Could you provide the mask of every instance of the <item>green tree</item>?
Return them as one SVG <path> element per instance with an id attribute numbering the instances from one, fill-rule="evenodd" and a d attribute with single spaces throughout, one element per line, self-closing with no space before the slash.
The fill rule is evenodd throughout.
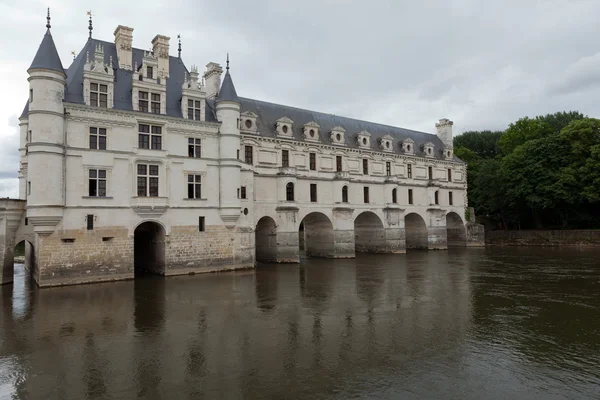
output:
<path id="1" fill-rule="evenodd" d="M 499 154 L 499 149 L 497 145 L 498 139 L 502 136 L 503 132 L 501 131 L 491 131 L 488 130 L 484 131 L 467 131 L 454 138 L 454 148 L 465 148 L 470 150 L 482 158 L 493 158 Z"/>

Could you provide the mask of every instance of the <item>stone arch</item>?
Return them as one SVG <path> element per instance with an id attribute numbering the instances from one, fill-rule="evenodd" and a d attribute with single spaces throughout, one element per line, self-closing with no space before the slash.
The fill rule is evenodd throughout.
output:
<path id="1" fill-rule="evenodd" d="M 446 219 L 447 241 L 448 247 L 466 247 L 466 228 L 460 215 L 455 212 L 450 212 L 446 215 Z"/>
<path id="2" fill-rule="evenodd" d="M 386 238 L 384 226 L 382 220 L 378 215 L 370 211 L 364 211 L 357 216 L 354 221 L 355 247 L 355 252 L 368 252 L 377 253 L 386 251 Z"/>
<path id="3" fill-rule="evenodd" d="M 257 262 L 277 262 L 277 227 L 274 219 L 268 216 L 264 216 L 257 223 L 255 231 L 255 256 Z"/>
<path id="4" fill-rule="evenodd" d="M 136 276 L 145 272 L 162 275 L 165 275 L 166 270 L 165 253 L 165 245 L 166 231 L 163 225 L 156 221 L 146 221 L 139 224 L 134 231 L 134 271 Z"/>
<path id="5" fill-rule="evenodd" d="M 299 231 L 301 247 L 303 242 L 307 257 L 322 257 L 329 258 L 334 257 L 334 234 L 333 225 L 331 219 L 323 213 L 317 212 L 311 212 L 304 217 L 300 224 Z"/>
<path id="6" fill-rule="evenodd" d="M 406 249 L 428 249 L 428 232 L 427 227 L 425 221 L 422 216 L 416 213 L 410 213 L 405 216 L 405 225 L 406 245 Z"/>
<path id="7" fill-rule="evenodd" d="M 35 275 L 36 270 L 35 253 L 35 246 L 31 240 L 19 238 L 19 240 L 14 242 L 15 244 L 12 250 L 13 259 L 8 260 L 9 268 L 5 268 L 4 274 L 11 275 L 4 277 L 6 282 L 12 282 L 14 277 L 15 265 L 24 268 L 26 275 Z"/>

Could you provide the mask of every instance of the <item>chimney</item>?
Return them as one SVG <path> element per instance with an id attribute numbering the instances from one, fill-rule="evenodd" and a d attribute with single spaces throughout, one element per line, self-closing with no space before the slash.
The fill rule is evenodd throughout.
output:
<path id="1" fill-rule="evenodd" d="M 435 124 L 437 131 L 437 135 L 441 140 L 446 148 L 451 149 L 453 148 L 453 136 L 452 131 L 453 121 L 445 118 L 439 120 L 439 122 Z"/>
<path id="2" fill-rule="evenodd" d="M 162 35 L 156 35 L 152 41 L 152 47 L 154 56 L 158 58 L 158 67 L 159 77 L 169 77 L 169 42 L 170 38 L 166 36 Z"/>
<path id="3" fill-rule="evenodd" d="M 118 63 L 120 69 L 132 71 L 132 35 L 133 29 L 125 26 L 119 25 L 114 32 Z"/>
<path id="4" fill-rule="evenodd" d="M 206 72 L 204 73 L 205 85 L 206 96 L 208 99 L 215 98 L 218 94 L 221 84 L 221 77 L 223 70 L 219 63 L 211 62 L 206 65 Z"/>

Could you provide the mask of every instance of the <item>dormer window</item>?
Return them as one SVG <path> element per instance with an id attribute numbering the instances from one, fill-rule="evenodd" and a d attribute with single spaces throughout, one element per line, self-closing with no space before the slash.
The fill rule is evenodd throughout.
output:
<path id="1" fill-rule="evenodd" d="M 433 158 L 434 156 L 434 144 L 430 142 L 427 143 L 423 145 L 423 152 L 425 156 L 426 157 Z"/>
<path id="2" fill-rule="evenodd" d="M 333 127 L 330 133 L 330 138 L 333 144 L 340 145 L 345 145 L 345 129 L 339 126 Z"/>
<path id="3" fill-rule="evenodd" d="M 251 133 L 257 133 L 257 127 L 256 120 L 258 116 L 255 114 L 249 111 L 248 111 L 241 114 L 240 125 L 240 130 Z"/>
<path id="4" fill-rule="evenodd" d="M 305 140 L 310 141 L 318 141 L 319 139 L 318 131 L 320 127 L 316 122 L 312 121 L 310 122 L 305 124 L 304 127 L 304 136 Z"/>
<path id="5" fill-rule="evenodd" d="M 362 132 L 358 133 L 357 142 L 359 148 L 370 148 L 370 138 L 371 134 L 369 132 L 365 131 L 360 131 Z"/>
<path id="6" fill-rule="evenodd" d="M 276 129 L 278 136 L 287 137 L 289 138 L 292 137 L 292 130 L 293 122 L 290 118 L 286 117 L 282 117 L 276 121 Z"/>
<path id="7" fill-rule="evenodd" d="M 201 119 L 201 101 L 199 100 L 194 100 L 188 99 L 188 119 L 190 119 L 200 121 Z"/>
<path id="8" fill-rule="evenodd" d="M 90 85 L 90 105 L 96 107 L 107 108 L 108 90 L 108 86 L 104 84 L 92 83 Z"/>
<path id="9" fill-rule="evenodd" d="M 407 139 L 402 142 L 402 150 L 403 150 L 405 154 L 414 154 L 414 142 L 411 138 Z"/>
<path id="10" fill-rule="evenodd" d="M 392 137 L 389 135 L 384 135 L 380 140 L 380 148 L 384 151 L 391 152 L 393 149 L 392 141 Z"/>
<path id="11" fill-rule="evenodd" d="M 444 158 L 447 159 L 452 159 L 453 154 L 452 149 L 446 148 L 443 151 Z"/>
<path id="12" fill-rule="evenodd" d="M 153 79 L 153 67 L 149 66 L 148 65 L 147 70 L 146 78 L 151 79 Z"/>

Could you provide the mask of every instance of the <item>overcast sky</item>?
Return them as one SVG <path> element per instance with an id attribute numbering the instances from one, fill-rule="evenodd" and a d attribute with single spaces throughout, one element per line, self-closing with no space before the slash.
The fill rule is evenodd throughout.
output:
<path id="1" fill-rule="evenodd" d="M 71 51 L 79 52 L 88 37 L 86 10 L 91 7 L 94 17 L 93 37 L 112 42 L 114 28 L 119 24 L 133 27 L 133 47 L 149 49 L 155 34 L 171 36 L 171 55 L 177 55 L 177 33 L 182 35 L 184 63 L 203 66 L 212 60 L 224 64 L 226 51 L 231 54 L 231 71 L 238 95 L 434 133 L 436 119 L 447 117 L 455 121 L 455 135 L 467 130 L 502 129 L 517 118 L 566 110 L 578 110 L 590 116 L 599 117 L 600 79 L 600 0 L 400 0 L 356 2 L 342 0 L 262 1 L 147 0 L 139 1 L 106 0 L 82 2 L 78 0 L 0 0 L 1 28 L 0 67 L 0 197 L 18 197 L 18 118 L 27 99 L 28 85 L 26 72 L 44 35 L 46 6 L 51 8 L 53 37 L 64 66 L 68 67 L 72 59 Z"/>

